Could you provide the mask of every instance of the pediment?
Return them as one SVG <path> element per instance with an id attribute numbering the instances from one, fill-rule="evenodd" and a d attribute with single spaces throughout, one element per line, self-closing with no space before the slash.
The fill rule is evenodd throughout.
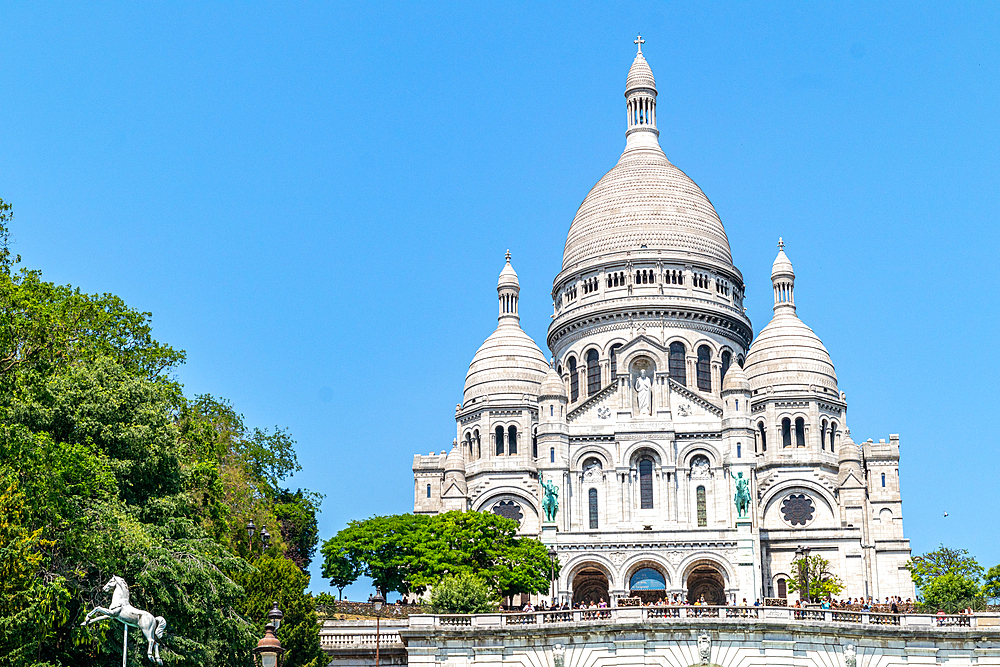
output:
<path id="1" fill-rule="evenodd" d="M 623 358 L 633 351 L 638 350 L 655 350 L 663 354 L 668 353 L 668 348 L 655 339 L 644 333 L 634 338 L 619 349 L 617 355 L 621 358 Z"/>
<path id="2" fill-rule="evenodd" d="M 466 492 L 461 489 L 457 484 L 453 482 L 444 493 L 441 498 L 466 498 Z"/>

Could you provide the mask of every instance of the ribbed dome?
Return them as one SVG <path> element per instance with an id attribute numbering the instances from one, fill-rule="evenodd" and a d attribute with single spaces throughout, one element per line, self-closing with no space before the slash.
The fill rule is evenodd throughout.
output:
<path id="1" fill-rule="evenodd" d="M 506 263 L 500 274 L 498 282 L 498 289 L 501 289 L 505 287 L 515 288 L 519 289 L 519 283 L 517 275 L 510 262 L 510 252 L 507 250 L 506 257 Z"/>
<path id="2" fill-rule="evenodd" d="M 543 380 L 540 390 L 539 397 L 567 397 L 565 385 L 556 371 L 550 367 Z"/>
<path id="3" fill-rule="evenodd" d="M 510 263 L 510 254 L 508 250 L 505 263 L 498 280 L 498 293 L 500 310 L 498 327 L 486 340 L 474 356 L 466 378 L 463 402 L 467 407 L 472 400 L 487 396 L 491 402 L 508 402 L 523 403 L 525 394 L 537 399 L 542 381 L 549 368 L 547 360 L 537 345 L 520 327 L 517 311 L 517 297 L 519 286 L 516 274 Z"/>
<path id="4" fill-rule="evenodd" d="M 446 458 L 444 472 L 461 472 L 464 476 L 465 470 L 465 461 L 460 447 L 456 444 Z"/>
<path id="5" fill-rule="evenodd" d="M 537 398 L 548 367 L 547 360 L 535 342 L 515 323 L 505 323 L 500 325 L 494 333 L 489 336 L 474 356 L 465 381 L 464 404 L 468 405 L 471 400 L 490 395 L 490 402 L 505 401 L 521 402 L 525 394 Z"/>
<path id="6" fill-rule="evenodd" d="M 734 363 L 728 368 L 723 381 L 722 393 L 731 392 L 739 392 L 750 393 L 751 387 L 748 379 L 743 369 L 738 366 L 738 364 Z"/>
<path id="7" fill-rule="evenodd" d="M 626 87 L 626 93 L 631 90 L 638 88 L 642 88 L 655 89 L 655 80 L 650 67 L 640 51 L 636 56 L 627 76 Z"/>
<path id="8" fill-rule="evenodd" d="M 575 264 L 610 253 L 639 250 L 653 252 L 657 250 L 714 259 L 732 265 L 732 257 L 728 239 L 721 221 L 712 204 L 701 190 L 686 174 L 669 162 L 657 144 L 626 148 L 619 161 L 592 189 L 579 208 L 568 233 L 562 266 L 564 270 Z"/>
<path id="9" fill-rule="evenodd" d="M 789 309 L 776 311 L 775 316 L 752 343 L 746 359 L 745 370 L 753 391 L 770 386 L 777 392 L 785 389 L 806 390 L 812 385 L 824 387 L 838 395 L 837 380 L 832 360 L 818 336 Z"/>

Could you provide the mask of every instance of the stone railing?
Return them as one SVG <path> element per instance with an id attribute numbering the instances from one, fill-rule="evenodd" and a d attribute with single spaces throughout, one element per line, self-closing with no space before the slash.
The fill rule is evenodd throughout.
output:
<path id="1" fill-rule="evenodd" d="M 651 606 L 549 611 L 498 613 L 471 615 L 414 615 L 409 618 L 409 628 L 473 629 L 484 628 L 538 626 L 557 624 L 600 623 L 632 623 L 636 622 L 665 623 L 687 619 L 694 620 L 733 619 L 780 623 L 791 622 L 814 623 L 836 623 L 883 626 L 957 628 L 981 627 L 1000 632 L 1000 614 L 946 615 L 914 614 L 899 614 L 831 609 L 778 607 L 707 606 Z"/>
<path id="2" fill-rule="evenodd" d="M 383 620 L 377 625 L 375 620 L 361 620 L 343 621 L 329 620 L 323 621 L 320 630 L 320 643 L 323 650 L 329 653 L 334 651 L 375 649 L 377 636 L 378 645 L 381 649 L 392 648 L 402 648 L 403 644 L 398 631 L 408 626 L 404 619 L 392 621 Z"/>

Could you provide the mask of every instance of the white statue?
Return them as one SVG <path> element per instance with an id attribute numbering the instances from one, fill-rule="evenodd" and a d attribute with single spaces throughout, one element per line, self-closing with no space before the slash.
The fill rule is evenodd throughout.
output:
<path id="1" fill-rule="evenodd" d="M 113 576 L 102 589 L 105 593 L 113 589 L 112 601 L 108 608 L 98 606 L 89 612 L 82 623 L 83 626 L 103 620 L 114 619 L 119 621 L 125 625 L 125 638 L 127 643 L 127 627 L 136 627 L 142 631 L 148 642 L 147 656 L 150 661 L 154 661 L 159 664 L 163 664 L 159 654 L 159 639 L 163 636 L 166 625 L 165 619 L 159 615 L 155 617 L 149 612 L 135 608 L 130 604 L 128 587 L 126 583 L 121 577 Z"/>
<path id="2" fill-rule="evenodd" d="M 701 665 L 706 665 L 710 663 L 711 645 L 711 637 L 706 634 L 698 636 L 697 643 Z"/>
<path id="3" fill-rule="evenodd" d="M 856 667 L 857 662 L 855 646 L 849 643 L 844 648 L 844 658 L 846 667 Z"/>
<path id="4" fill-rule="evenodd" d="M 646 377 L 646 370 L 642 368 L 640 376 L 636 381 L 635 388 L 637 395 L 640 414 L 652 414 L 651 407 L 651 393 L 652 383 L 650 378 Z"/>

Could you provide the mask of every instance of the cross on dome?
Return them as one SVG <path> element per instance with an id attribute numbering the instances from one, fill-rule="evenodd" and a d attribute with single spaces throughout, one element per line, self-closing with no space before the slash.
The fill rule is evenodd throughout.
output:
<path id="1" fill-rule="evenodd" d="M 632 43 L 637 44 L 638 48 L 638 53 L 641 54 L 641 47 L 643 43 L 644 45 L 644 41 L 641 37 L 641 34 L 638 34 L 636 40 Z"/>
<path id="2" fill-rule="evenodd" d="M 781 252 L 784 248 L 784 245 L 782 237 L 779 237 L 779 240 L 778 247 Z"/>
<path id="3" fill-rule="evenodd" d="M 509 250 L 509 248 L 506 252 L 506 262 L 510 264 L 511 254 Z"/>

